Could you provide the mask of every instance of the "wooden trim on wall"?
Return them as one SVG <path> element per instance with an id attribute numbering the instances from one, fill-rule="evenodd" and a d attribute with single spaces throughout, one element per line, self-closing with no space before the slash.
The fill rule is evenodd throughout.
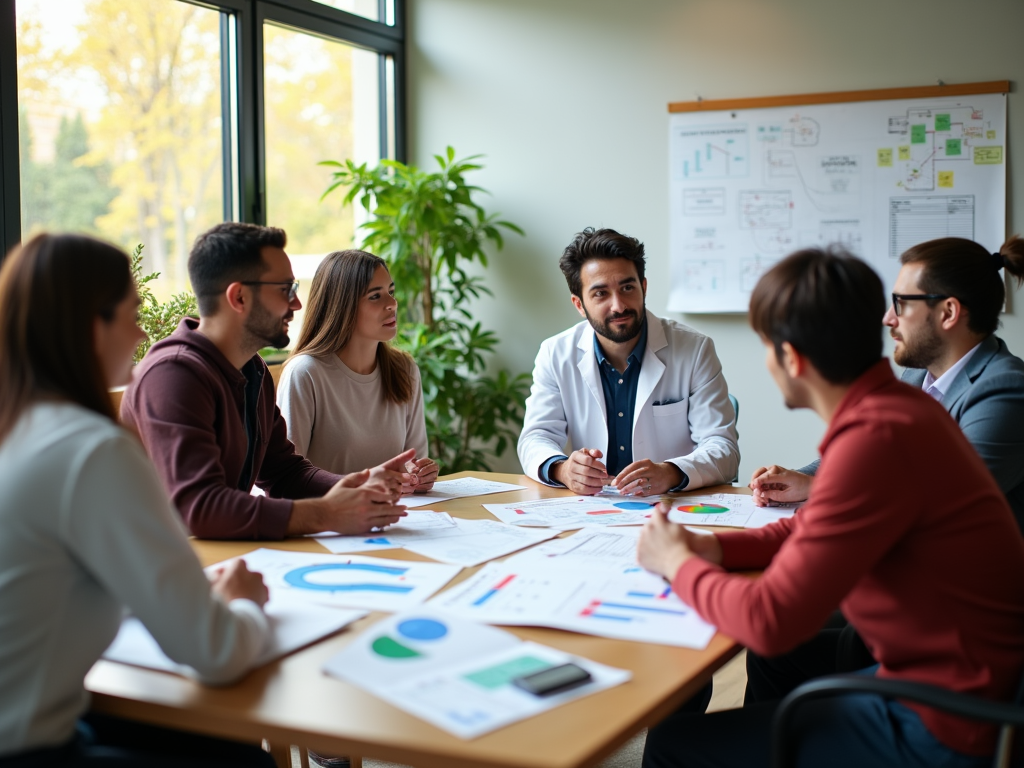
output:
<path id="1" fill-rule="evenodd" d="M 1011 86 L 1010 80 L 974 83 L 834 92 L 734 99 L 707 100 L 669 103 L 668 108 L 669 113 L 751 109 L 835 103 L 960 96 L 995 93 L 1009 93 Z"/>

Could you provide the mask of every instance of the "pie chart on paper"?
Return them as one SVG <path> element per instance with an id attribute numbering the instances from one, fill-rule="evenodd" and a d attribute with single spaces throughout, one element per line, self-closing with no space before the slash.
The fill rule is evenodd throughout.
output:
<path id="1" fill-rule="evenodd" d="M 689 514 L 721 514 L 731 511 L 728 507 L 711 504 L 695 504 L 693 505 L 684 505 L 677 507 L 677 510 Z"/>

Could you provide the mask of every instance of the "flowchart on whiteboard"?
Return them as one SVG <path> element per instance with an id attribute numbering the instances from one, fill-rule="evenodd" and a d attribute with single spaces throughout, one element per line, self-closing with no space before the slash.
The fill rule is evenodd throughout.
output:
<path id="1" fill-rule="evenodd" d="M 965 237 L 995 251 L 1005 239 L 1005 181 L 1006 97 L 1000 93 L 948 98 L 880 101 L 670 115 L 670 176 L 672 281 L 668 310 L 688 312 L 744 312 L 759 277 L 782 257 L 799 248 L 837 244 L 869 262 L 890 287 L 899 269 L 899 255 L 913 245 L 939 237 Z"/>

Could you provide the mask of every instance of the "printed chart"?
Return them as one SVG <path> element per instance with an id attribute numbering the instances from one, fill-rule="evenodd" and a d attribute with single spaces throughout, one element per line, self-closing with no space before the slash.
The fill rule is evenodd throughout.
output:
<path id="1" fill-rule="evenodd" d="M 622 569 L 637 566 L 636 557 L 637 544 L 640 531 L 639 527 L 621 527 L 596 530 L 582 529 L 573 535 L 549 541 L 508 558 L 505 562 L 523 568 L 536 561 L 548 561 L 573 567 L 596 568 L 616 567 Z"/>
<path id="2" fill-rule="evenodd" d="M 675 113 L 669 120 L 671 286 L 668 310 L 688 312 L 744 312 L 760 275 L 789 253 L 803 247 L 839 245 L 870 262 L 887 286 L 892 286 L 899 268 L 899 256 L 910 246 L 935 238 L 953 236 L 974 239 L 993 252 L 1004 241 L 1006 209 L 1006 94 L 983 94 L 970 96 L 819 104 L 803 106 Z"/>
<path id="3" fill-rule="evenodd" d="M 638 566 L 616 567 L 582 567 L 569 561 L 560 563 L 536 560 L 529 561 L 490 563 L 469 579 L 431 601 L 430 605 L 469 620 L 495 624 L 547 626 L 613 638 L 704 649 L 716 630 L 668 590 L 661 578 L 648 573 Z"/>
<path id="4" fill-rule="evenodd" d="M 329 555 L 280 551 L 263 548 L 245 555 L 244 559 L 250 569 L 261 572 L 272 596 L 283 595 L 314 602 L 385 611 L 399 611 L 420 604 L 451 580 L 460 570 L 459 566 L 383 559 L 370 557 Z"/>
<path id="5" fill-rule="evenodd" d="M 565 530 L 587 526 L 641 525 L 657 500 L 643 501 L 624 498 L 607 498 L 587 496 L 576 496 L 499 504 L 484 504 L 484 508 L 506 523 L 523 526 L 550 527 Z"/>
<path id="6" fill-rule="evenodd" d="M 551 709 L 569 701 L 621 684 L 632 676 L 628 671 L 612 668 L 538 644 L 525 642 L 506 632 L 434 611 L 419 611 L 385 619 L 366 632 L 325 664 L 325 672 L 361 687 L 397 707 L 467 740 Z M 543 698 L 528 693 L 512 685 L 515 678 L 572 661 L 590 672 L 592 681 L 578 688 Z"/>
<path id="7" fill-rule="evenodd" d="M 788 517 L 792 516 L 801 505 L 797 504 L 774 507 L 759 507 L 754 504 L 752 496 L 722 493 L 675 499 L 668 517 L 674 522 L 689 525 L 703 525 L 746 528 L 758 528 Z"/>

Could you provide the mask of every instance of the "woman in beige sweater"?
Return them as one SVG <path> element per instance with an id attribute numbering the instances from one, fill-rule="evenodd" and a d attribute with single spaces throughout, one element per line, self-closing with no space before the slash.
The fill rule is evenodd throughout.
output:
<path id="1" fill-rule="evenodd" d="M 397 334 L 397 303 L 390 274 L 383 259 L 363 251 L 351 250 L 330 253 L 316 270 L 300 336 L 292 356 L 284 368 L 277 392 L 277 401 L 296 449 L 315 465 L 342 475 L 380 464 L 408 449 L 415 449 L 417 458 L 406 465 L 414 481 L 402 487 L 404 493 L 423 492 L 431 488 L 439 470 L 437 464 L 426 456 L 428 448 L 419 371 L 411 357 L 388 344 Z"/>

